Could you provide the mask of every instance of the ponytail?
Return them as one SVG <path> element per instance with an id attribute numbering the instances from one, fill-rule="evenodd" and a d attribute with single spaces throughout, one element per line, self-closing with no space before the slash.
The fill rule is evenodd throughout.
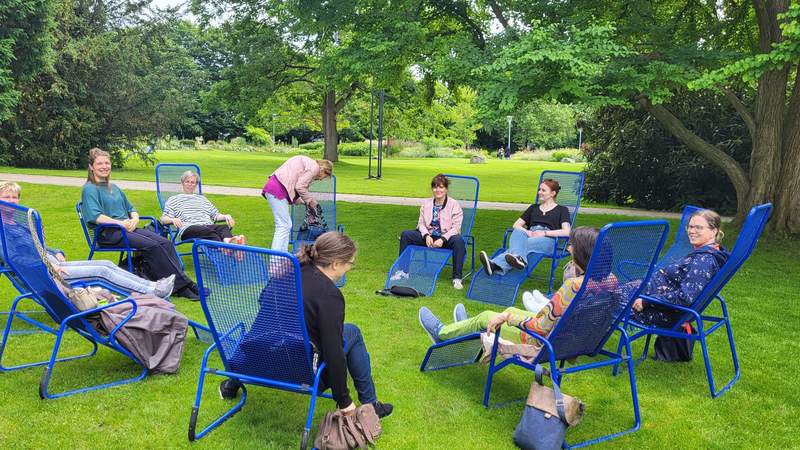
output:
<path id="1" fill-rule="evenodd" d="M 301 267 L 309 264 L 313 264 L 319 267 L 327 267 L 336 262 L 344 262 L 351 261 L 354 257 L 356 253 L 356 246 L 352 239 L 340 232 L 334 231 L 329 231 L 319 236 L 315 241 L 313 245 L 303 245 L 296 254 Z"/>

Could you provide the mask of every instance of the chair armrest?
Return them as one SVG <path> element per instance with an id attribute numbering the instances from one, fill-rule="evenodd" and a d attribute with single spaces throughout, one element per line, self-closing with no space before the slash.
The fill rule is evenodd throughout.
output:
<path id="1" fill-rule="evenodd" d="M 161 225 L 160 223 L 155 217 L 151 216 L 139 216 L 140 223 L 142 221 L 147 221 L 151 222 L 154 227 L 156 233 L 161 234 L 160 229 Z"/>
<path id="2" fill-rule="evenodd" d="M 686 313 L 692 314 L 696 320 L 700 321 L 700 314 L 696 311 L 690 308 L 678 305 L 664 301 L 650 295 L 644 294 L 639 296 L 641 298 L 649 302 L 653 303 L 669 308 Z"/>
<path id="3" fill-rule="evenodd" d="M 98 224 L 95 229 L 94 236 L 92 243 L 92 248 L 97 248 L 97 240 L 100 233 L 105 229 L 118 229 L 121 231 L 124 244 L 126 248 L 130 248 L 127 230 L 122 225 L 118 224 L 112 224 Z"/>
<path id="4" fill-rule="evenodd" d="M 109 342 L 114 342 L 114 338 L 117 331 L 134 316 L 137 311 L 138 307 L 134 299 L 129 297 L 119 301 L 76 313 L 67 317 L 63 323 L 65 324 L 76 318 L 81 318 L 85 316 L 98 313 L 106 309 L 126 303 L 131 303 L 131 310 L 122 321 L 121 321 L 109 332 L 108 339 Z"/>

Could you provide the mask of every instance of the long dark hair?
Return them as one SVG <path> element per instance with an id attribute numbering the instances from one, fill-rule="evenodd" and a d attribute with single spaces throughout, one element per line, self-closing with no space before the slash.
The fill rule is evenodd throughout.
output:
<path id="1" fill-rule="evenodd" d="M 569 243 L 572 248 L 572 259 L 576 265 L 585 272 L 597 239 L 599 232 L 595 227 L 574 227 L 570 233 L 570 239 Z"/>
<path id="2" fill-rule="evenodd" d="M 336 262 L 347 262 L 352 260 L 356 253 L 357 249 L 355 243 L 351 238 L 340 232 L 336 231 L 329 231 L 319 236 L 315 241 L 313 245 L 303 245 L 296 255 L 301 265 L 313 264 L 320 267 L 327 267 Z"/>

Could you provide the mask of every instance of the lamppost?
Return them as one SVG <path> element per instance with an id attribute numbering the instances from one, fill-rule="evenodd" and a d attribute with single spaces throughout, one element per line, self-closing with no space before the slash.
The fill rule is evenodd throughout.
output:
<path id="1" fill-rule="evenodd" d="M 276 142 L 275 135 L 275 120 L 277 116 L 277 114 L 273 113 L 272 115 L 271 113 L 272 123 L 272 145 L 273 149 L 272 149 L 274 152 Z"/>
<path id="2" fill-rule="evenodd" d="M 582 138 L 582 134 L 583 128 L 582 126 L 578 126 L 577 129 L 579 133 L 578 148 L 579 152 L 581 150 Z"/>
<path id="3" fill-rule="evenodd" d="M 511 150 L 510 152 L 511 138 L 511 126 L 513 117 L 510 115 L 506 116 L 508 123 L 508 131 L 507 152 L 507 157 L 510 158 Z"/>

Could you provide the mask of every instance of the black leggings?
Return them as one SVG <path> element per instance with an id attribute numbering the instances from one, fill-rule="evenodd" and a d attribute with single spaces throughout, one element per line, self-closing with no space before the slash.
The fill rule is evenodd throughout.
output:
<path id="1" fill-rule="evenodd" d="M 183 271 L 173 244 L 167 239 L 149 230 L 138 228 L 132 232 L 127 233 L 128 241 L 131 247 L 141 252 L 147 268 L 147 278 L 154 281 L 175 274 L 174 290 L 176 292 L 193 283 Z M 97 239 L 101 247 L 120 247 L 124 245 L 122 231 L 118 229 L 103 229 Z"/>
<path id="2" fill-rule="evenodd" d="M 214 224 L 210 225 L 192 225 L 186 228 L 181 235 L 181 239 L 184 240 L 196 238 L 199 239 L 206 239 L 216 241 L 223 242 L 225 238 L 232 238 L 233 236 L 229 227 L 224 224 Z"/>

